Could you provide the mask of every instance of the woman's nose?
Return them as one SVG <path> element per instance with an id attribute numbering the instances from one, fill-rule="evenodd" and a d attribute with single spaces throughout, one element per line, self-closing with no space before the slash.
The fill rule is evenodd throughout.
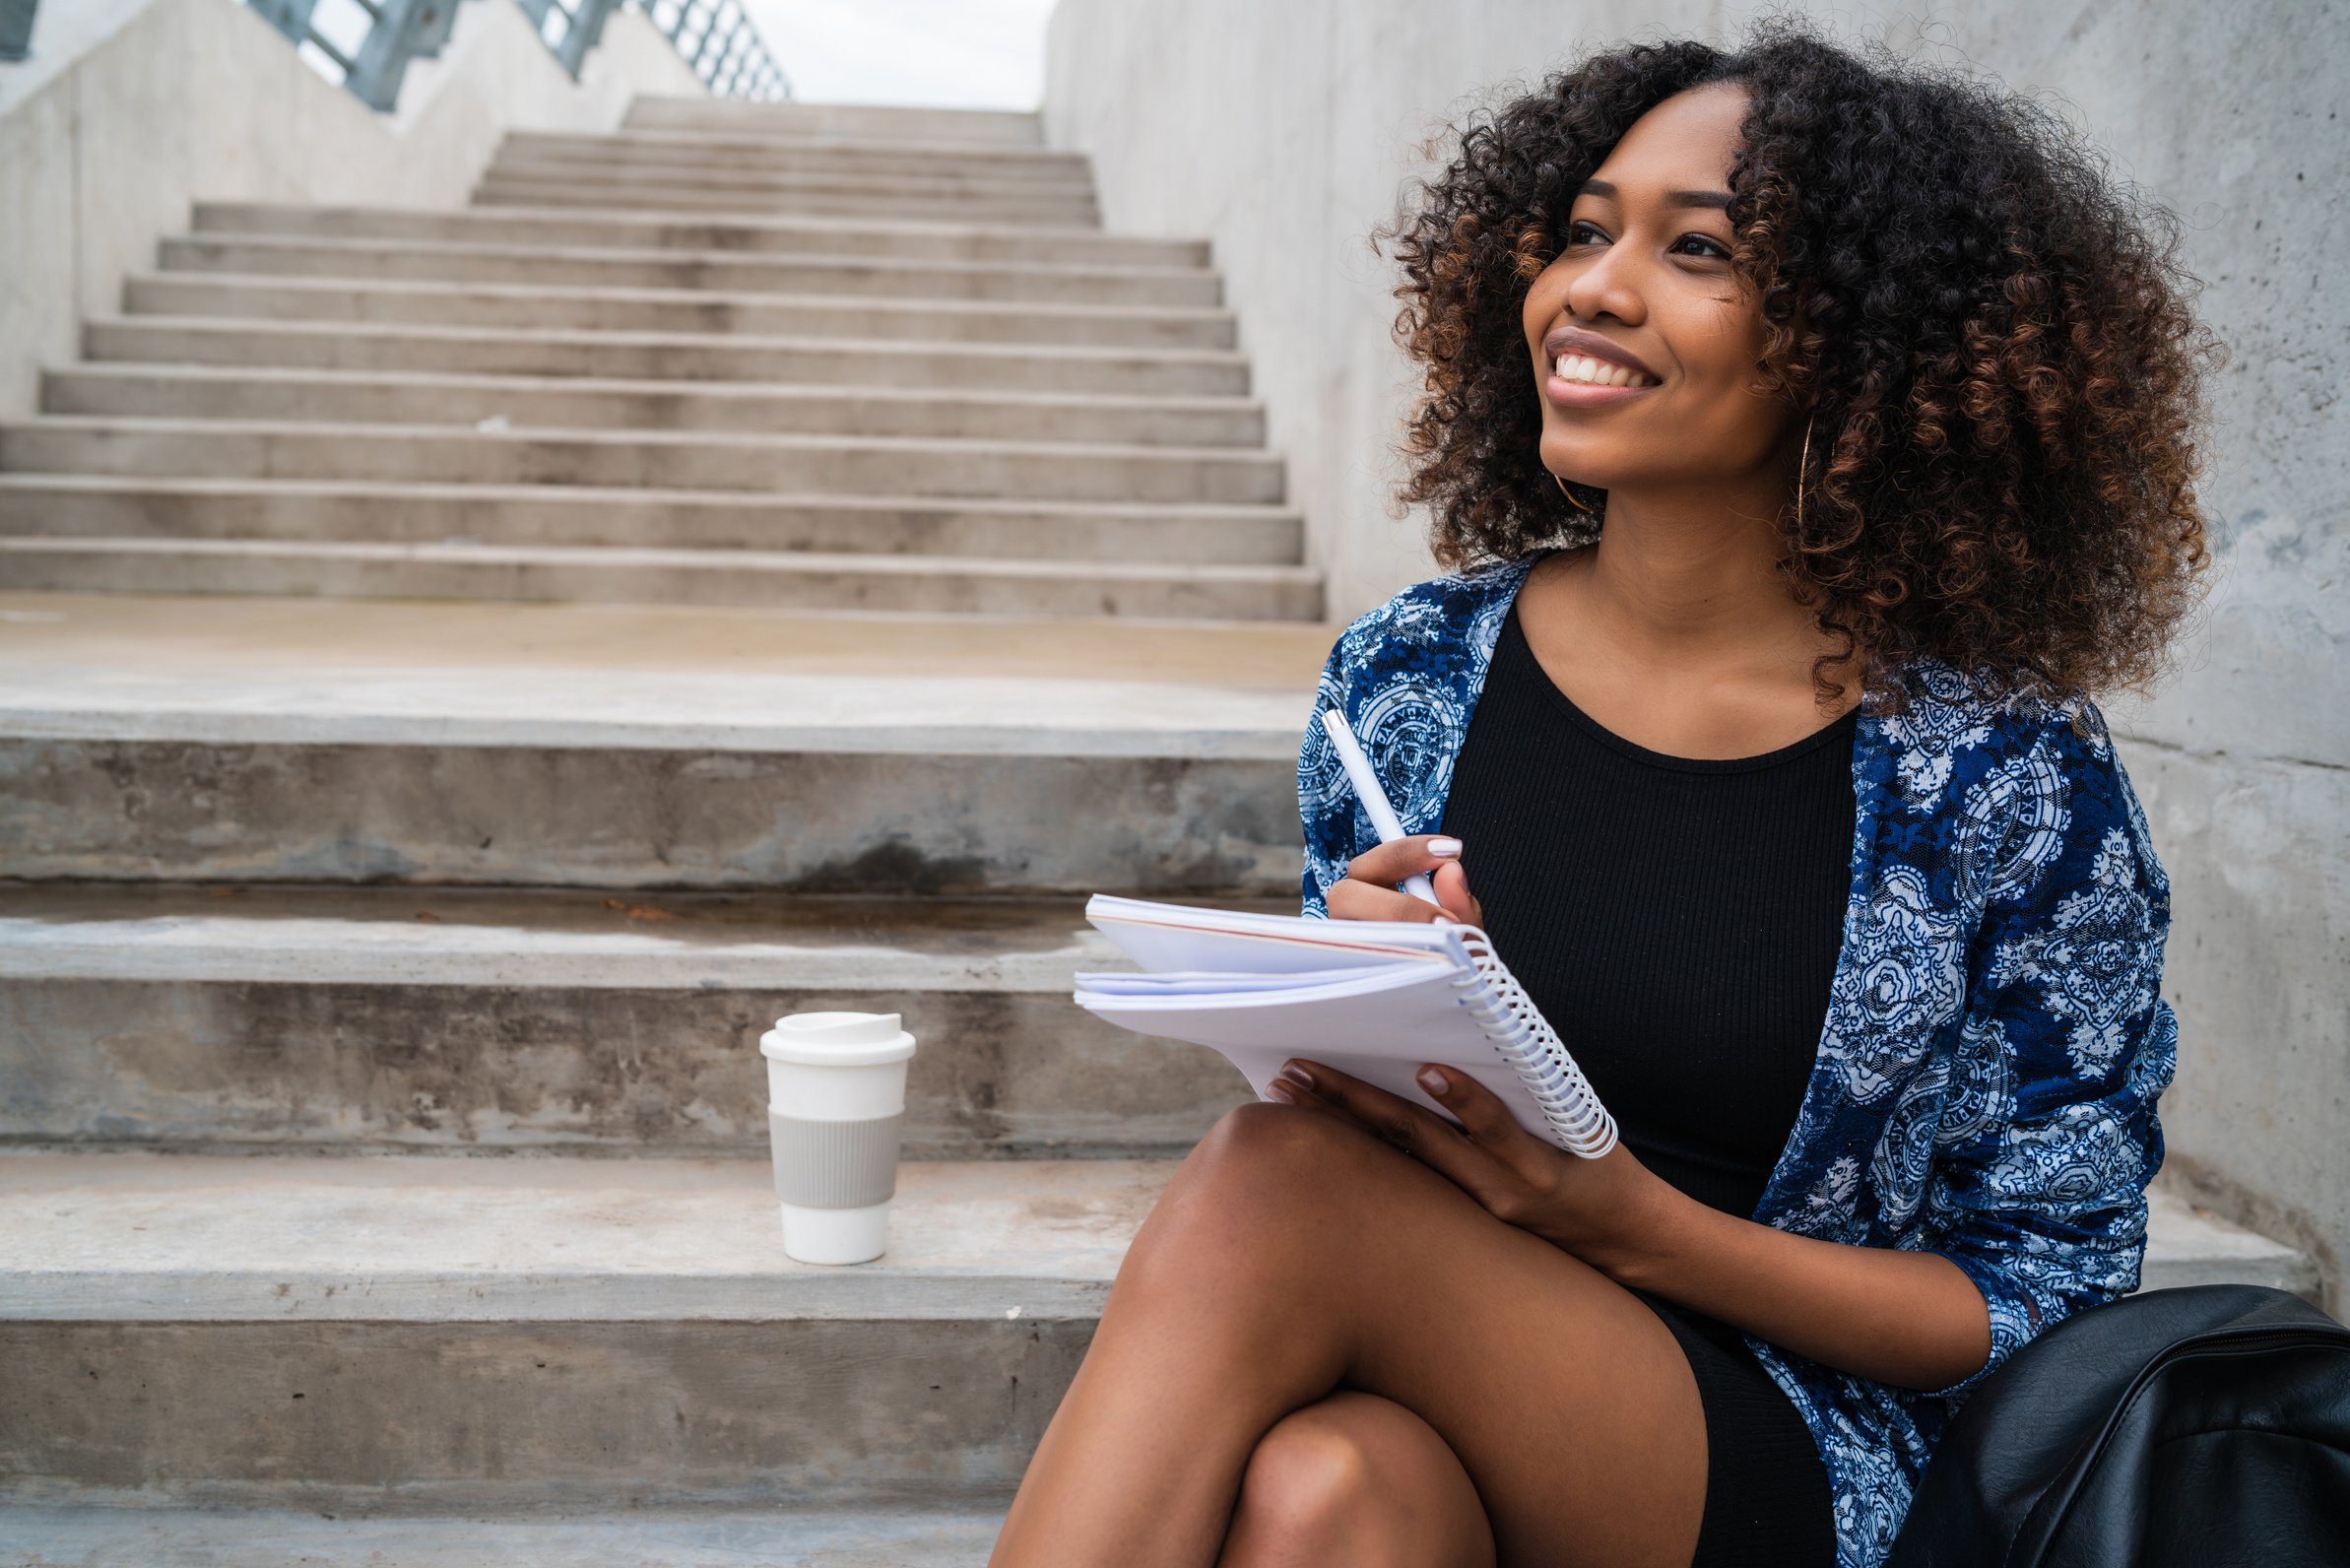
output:
<path id="1" fill-rule="evenodd" d="M 1638 285 L 1636 264 L 1620 243 L 1601 250 L 1570 279 L 1566 301 L 1570 314 L 1583 321 L 1594 321 L 1606 314 L 1628 325 L 1639 325 L 1645 318 L 1645 300 Z"/>

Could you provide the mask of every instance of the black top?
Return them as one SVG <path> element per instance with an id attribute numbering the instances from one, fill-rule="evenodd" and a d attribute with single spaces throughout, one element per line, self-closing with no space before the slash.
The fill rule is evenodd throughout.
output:
<path id="1" fill-rule="evenodd" d="M 1676 758 L 1635 746 L 1601 728 L 1558 690 L 1534 657 L 1513 611 L 1504 626 L 1453 778 L 1442 830 L 1465 841 L 1464 866 L 1496 948 L 1580 1063 L 1635 1155 L 1677 1189 L 1707 1205 L 1750 1218 L 1793 1128 L 1813 1064 L 1840 948 L 1854 835 L 1853 714 L 1791 746 L 1756 757 L 1722 760 Z"/>

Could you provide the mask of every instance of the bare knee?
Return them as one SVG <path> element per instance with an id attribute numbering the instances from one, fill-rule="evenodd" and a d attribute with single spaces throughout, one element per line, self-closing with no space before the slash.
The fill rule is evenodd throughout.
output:
<path id="1" fill-rule="evenodd" d="M 1343 1392 L 1282 1419 L 1259 1442 L 1248 1465 L 1219 1568 L 1377 1568 L 1388 1563 L 1423 1568 L 1491 1568 L 1492 1539 L 1473 1487 L 1440 1437 L 1403 1407 L 1370 1396 Z"/>
<path id="2" fill-rule="evenodd" d="M 1377 1502 L 1371 1458 L 1362 1442 L 1340 1422 L 1319 1418 L 1309 1408 L 1279 1422 L 1259 1442 L 1247 1467 L 1229 1537 L 1235 1550 L 1226 1552 L 1226 1567 L 1338 1562 L 1365 1509 Z"/>
<path id="3" fill-rule="evenodd" d="M 1198 1255 L 1213 1257 L 1224 1270 L 1251 1259 L 1291 1258 L 1345 1229 L 1334 1223 L 1336 1208 L 1360 1197 L 1365 1160 L 1401 1158 L 1361 1134 L 1327 1117 L 1293 1108 L 1255 1103 L 1229 1112 L 1196 1144 L 1138 1235 L 1127 1259 L 1126 1274 L 1147 1274 L 1161 1263 L 1186 1275 L 1199 1267 Z"/>
<path id="4" fill-rule="evenodd" d="M 1331 1116 L 1297 1108 L 1259 1103 L 1242 1106 L 1225 1114 L 1191 1152 L 1177 1181 L 1180 1187 L 1247 1198 L 1252 1208 L 1262 1208 L 1266 1196 L 1345 1195 L 1366 1168 L 1403 1159 L 1359 1130 Z"/>
<path id="5" fill-rule="evenodd" d="M 1236 1158 L 1291 1157 L 1309 1150 L 1327 1148 L 1338 1135 L 1352 1131 L 1330 1116 L 1303 1109 L 1254 1101 L 1226 1112 L 1194 1148 L 1195 1156 L 1218 1163 Z"/>

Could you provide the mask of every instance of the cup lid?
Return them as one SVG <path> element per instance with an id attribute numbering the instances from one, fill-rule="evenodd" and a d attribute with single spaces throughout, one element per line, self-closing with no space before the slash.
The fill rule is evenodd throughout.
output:
<path id="1" fill-rule="evenodd" d="M 901 1027 L 901 1015 L 843 1012 L 798 1013 L 782 1017 L 760 1040 L 760 1053 L 769 1060 L 815 1066 L 877 1066 L 910 1059 L 916 1052 L 915 1038 Z"/>

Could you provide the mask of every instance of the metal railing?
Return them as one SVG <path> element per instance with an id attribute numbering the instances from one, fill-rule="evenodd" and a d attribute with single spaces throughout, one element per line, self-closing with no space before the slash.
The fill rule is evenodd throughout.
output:
<path id="1" fill-rule="evenodd" d="M 331 80 L 337 80 L 373 108 L 386 112 L 395 106 L 407 67 L 413 60 L 437 55 L 453 29 L 458 0 L 247 0 L 254 10 L 294 42 L 307 61 Z"/>
<path id="2" fill-rule="evenodd" d="M 756 100 L 786 99 L 793 96 L 789 80 L 770 54 L 740 0 L 638 0 L 639 6 L 716 96 Z"/>
<path id="3" fill-rule="evenodd" d="M 30 42 L 37 0 L 0 0 L 0 63 L 17 63 L 29 58 Z"/>
<path id="4" fill-rule="evenodd" d="M 605 21 L 615 6 L 614 0 L 520 0 L 521 9 L 569 76 L 576 77 L 588 51 L 599 41 Z"/>
<path id="5" fill-rule="evenodd" d="M 436 55 L 449 38 L 460 0 L 246 0 L 251 7 L 294 41 L 311 65 L 381 112 L 395 107 L 408 64 Z M 789 98 L 790 86 L 738 0 L 636 0 L 636 4 L 716 96 L 766 100 Z M 519 6 L 567 74 L 576 77 L 610 18 L 626 0 L 518 0 Z"/>

